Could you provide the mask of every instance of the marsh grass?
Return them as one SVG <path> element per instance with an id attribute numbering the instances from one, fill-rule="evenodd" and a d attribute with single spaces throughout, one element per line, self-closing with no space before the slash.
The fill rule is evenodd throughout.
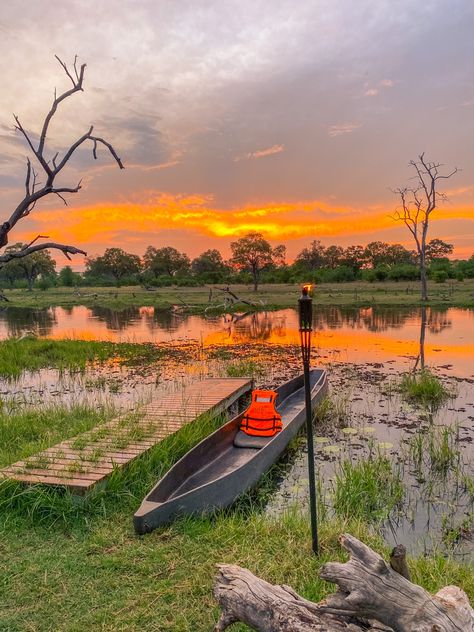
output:
<path id="1" fill-rule="evenodd" d="M 408 455 L 413 465 L 416 478 L 421 483 L 425 482 L 427 473 L 436 474 L 445 476 L 451 471 L 458 471 L 461 467 L 461 455 L 459 445 L 459 425 L 451 426 L 431 426 L 418 432 L 408 440 Z"/>
<path id="2" fill-rule="evenodd" d="M 16 412 L 0 411 L 0 467 L 4 467 L 16 461 L 27 458 L 34 454 L 52 446 L 61 441 L 98 426 L 112 417 L 114 412 L 111 406 L 103 405 L 99 406 L 81 402 L 70 406 L 58 405 L 47 406 L 43 408 L 27 408 Z"/>
<path id="3" fill-rule="evenodd" d="M 340 427 L 346 426 L 350 418 L 351 408 L 349 395 L 346 392 L 324 397 L 318 404 L 314 410 L 313 415 L 314 423 L 319 427 L 325 428 Z"/>
<path id="4" fill-rule="evenodd" d="M 399 387 L 400 392 L 409 400 L 422 405 L 436 407 L 454 395 L 444 386 L 441 380 L 427 369 L 422 370 L 414 373 L 408 373 L 403 376 L 400 382 Z"/>
<path id="5" fill-rule="evenodd" d="M 159 357 L 165 353 L 177 353 L 170 349 L 163 349 L 151 344 L 118 343 L 76 340 L 59 340 L 41 339 L 33 337 L 26 337 L 22 339 L 10 338 L 0 342 L 0 376 L 8 378 L 18 378 L 24 370 L 36 371 L 45 368 L 53 368 L 62 371 L 84 371 L 88 364 L 92 362 L 104 362 L 112 358 L 124 364 L 139 364 L 149 362 Z M 106 378 L 98 378 L 92 385 L 97 388 L 97 380 Z"/>
<path id="6" fill-rule="evenodd" d="M 387 518 L 395 508 L 401 504 L 405 493 L 400 471 L 394 467 L 388 457 L 378 454 L 370 454 L 368 458 L 354 462 L 348 459 L 342 460 L 336 470 L 333 485 L 333 507 L 337 516 L 345 518 L 353 517 L 370 521 L 381 521 Z"/>
<path id="7" fill-rule="evenodd" d="M 239 360 L 233 362 L 229 364 L 225 367 L 226 373 L 228 377 L 251 377 L 253 378 L 262 376 L 265 374 L 265 370 L 263 366 L 259 363 L 253 360 Z"/>

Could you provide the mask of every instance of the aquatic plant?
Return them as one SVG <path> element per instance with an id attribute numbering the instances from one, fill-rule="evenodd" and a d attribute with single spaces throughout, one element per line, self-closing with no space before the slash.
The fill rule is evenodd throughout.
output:
<path id="1" fill-rule="evenodd" d="M 116 358 L 121 364 L 133 364 L 148 363 L 167 354 L 176 354 L 178 350 L 164 349 L 152 344 L 117 343 L 103 341 L 67 340 L 60 340 L 40 339 L 32 336 L 28 336 L 22 339 L 12 338 L 0 341 L 0 376 L 11 378 L 18 378 L 24 370 L 36 371 L 43 368 L 55 368 L 61 371 L 83 371 L 90 362 L 104 362 L 109 359 Z M 86 386 L 105 388 L 106 378 L 86 381 Z"/>
<path id="2" fill-rule="evenodd" d="M 315 408 L 313 414 L 313 420 L 316 426 L 337 427 L 341 427 L 347 425 L 351 412 L 349 394 L 343 392 L 333 394 L 322 399 Z"/>
<path id="3" fill-rule="evenodd" d="M 264 375 L 265 371 L 264 367 L 260 364 L 253 360 L 241 360 L 230 363 L 226 367 L 226 372 L 228 377 L 256 377 Z"/>
<path id="4" fill-rule="evenodd" d="M 42 407 L 34 407 L 24 408 L 18 411 L 0 411 L 0 467 L 4 467 L 13 462 L 23 459 L 54 445 L 63 440 L 89 430 L 112 417 L 114 411 L 110 405 L 93 405 L 86 402 L 78 402 L 69 406 L 65 405 L 53 405 Z"/>
<path id="5" fill-rule="evenodd" d="M 408 454 L 413 464 L 416 477 L 419 482 L 424 482 L 426 478 L 426 473 L 429 472 L 436 474 L 445 475 L 450 471 L 459 467 L 461 461 L 461 457 L 458 444 L 459 436 L 459 425 L 451 426 L 431 426 L 418 432 L 408 440 Z"/>
<path id="6" fill-rule="evenodd" d="M 427 369 L 422 370 L 414 373 L 408 373 L 403 376 L 400 382 L 399 387 L 400 392 L 408 399 L 414 402 L 427 406 L 437 406 L 447 399 L 452 397 L 452 393 L 448 390 L 440 379 Z"/>
<path id="7" fill-rule="evenodd" d="M 393 467 L 391 461 L 385 456 L 378 454 L 356 462 L 346 459 L 339 463 L 333 483 L 333 492 L 334 496 L 333 505 L 336 515 L 343 517 L 354 517 L 365 520 L 376 521 L 385 519 L 401 502 L 404 496 L 404 488 L 400 472 Z"/>

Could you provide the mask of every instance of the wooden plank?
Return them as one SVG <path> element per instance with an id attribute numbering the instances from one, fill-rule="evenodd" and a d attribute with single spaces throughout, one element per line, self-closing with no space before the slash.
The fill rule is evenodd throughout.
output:
<path id="1" fill-rule="evenodd" d="M 140 418 L 128 420 L 130 414 L 122 414 L 115 419 L 89 431 L 60 443 L 19 462 L 15 463 L 0 471 L 0 478 L 5 477 L 29 484 L 62 485 L 77 493 L 83 493 L 100 481 L 104 480 L 115 468 L 124 466 L 151 449 L 161 441 L 204 413 L 217 414 L 226 410 L 251 388 L 251 381 L 245 378 L 219 378 L 199 381 L 183 388 L 181 392 L 168 395 L 139 409 Z M 146 428 L 147 432 L 143 439 L 129 438 L 126 434 L 135 427 Z M 93 440 L 99 430 L 108 433 L 104 436 Z M 73 447 L 79 440 L 85 444 L 82 449 Z M 98 457 L 90 458 L 100 450 L 104 452 Z M 40 465 L 42 459 L 47 459 L 44 469 Z M 117 448 L 117 443 L 124 443 L 123 449 Z M 82 471 L 76 471 L 75 463 Z"/>

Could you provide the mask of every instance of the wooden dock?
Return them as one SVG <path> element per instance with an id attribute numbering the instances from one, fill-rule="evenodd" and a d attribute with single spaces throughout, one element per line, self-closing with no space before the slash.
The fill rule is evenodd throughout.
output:
<path id="1" fill-rule="evenodd" d="M 82 494 L 109 476 L 115 469 L 123 467 L 152 448 L 165 438 L 208 411 L 216 414 L 229 410 L 236 414 L 240 399 L 251 390 L 251 381 L 247 378 L 211 378 L 198 381 L 178 391 L 151 402 L 138 412 L 127 414 L 63 442 L 0 470 L 0 476 L 29 484 L 41 484 L 66 487 L 73 492 Z"/>

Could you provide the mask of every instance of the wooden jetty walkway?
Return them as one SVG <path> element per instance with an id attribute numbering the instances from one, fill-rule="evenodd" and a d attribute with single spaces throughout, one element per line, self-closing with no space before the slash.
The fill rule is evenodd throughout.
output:
<path id="1" fill-rule="evenodd" d="M 152 448 L 158 443 L 204 413 L 218 414 L 227 410 L 236 412 L 241 398 L 251 390 L 251 381 L 247 378 L 209 378 L 194 383 L 177 392 L 166 395 L 149 403 L 138 412 L 125 414 L 111 421 L 0 470 L 0 478 L 5 477 L 28 484 L 41 484 L 66 487 L 75 493 L 84 493 L 92 487 L 105 479 L 117 468 L 121 468 Z"/>

